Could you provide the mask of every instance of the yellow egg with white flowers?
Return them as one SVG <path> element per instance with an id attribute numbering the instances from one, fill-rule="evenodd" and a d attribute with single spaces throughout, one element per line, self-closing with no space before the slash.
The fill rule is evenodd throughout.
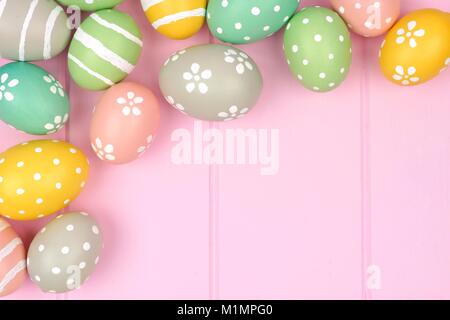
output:
<path id="1" fill-rule="evenodd" d="M 0 215 L 16 220 L 33 220 L 53 214 L 67 206 L 75 199 L 84 187 L 88 178 L 89 168 L 88 160 L 81 150 L 69 143 L 57 140 L 34 140 L 17 145 L 0 154 Z"/>
<path id="2" fill-rule="evenodd" d="M 179 40 L 189 38 L 199 31 L 205 22 L 207 0 L 201 0 L 141 0 L 141 3 L 148 20 L 152 24 L 153 28 L 163 35 L 169 38 Z"/>
<path id="3" fill-rule="evenodd" d="M 450 64 L 450 13 L 445 12 L 435 9 L 422 9 L 409 13 L 397 22 L 387 35 L 381 47 L 380 54 L 380 62 L 381 68 L 385 76 L 391 81 L 399 85 L 408 86 L 412 86 L 424 83 L 435 77 L 445 70 Z"/>

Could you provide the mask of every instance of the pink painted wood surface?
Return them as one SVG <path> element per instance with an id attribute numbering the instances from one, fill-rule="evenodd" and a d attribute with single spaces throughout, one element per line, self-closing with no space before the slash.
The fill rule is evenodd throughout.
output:
<path id="1" fill-rule="evenodd" d="M 119 7 L 137 19 L 145 36 L 145 49 L 136 70 L 128 79 L 148 85 L 161 99 L 162 114 L 161 127 L 154 145 L 140 160 L 124 166 L 111 166 L 96 159 L 89 146 L 88 132 L 91 112 L 101 93 L 90 93 L 80 89 L 66 76 L 64 56 L 42 64 L 62 81 L 71 93 L 72 111 L 69 127 L 55 137 L 67 140 L 82 148 L 91 159 L 92 173 L 85 191 L 68 209 L 88 211 L 98 219 L 105 235 L 105 250 L 96 272 L 80 290 L 63 295 L 43 294 L 29 281 L 9 299 L 136 299 L 314 298 L 335 299 L 450 298 L 450 217 L 449 192 L 450 134 L 449 71 L 427 84 L 413 88 L 401 88 L 385 80 L 378 68 L 377 55 L 382 38 L 366 39 L 353 35 L 354 62 L 349 77 L 339 89 L 327 94 L 312 93 L 302 88 L 290 75 L 282 53 L 282 32 L 262 42 L 241 47 L 255 59 L 265 77 L 265 89 L 258 105 L 248 117 L 226 124 L 203 123 L 203 129 L 215 128 L 224 132 L 228 128 L 279 130 L 279 172 L 272 176 L 262 176 L 257 165 L 207 165 L 177 166 L 171 162 L 172 132 L 180 127 L 193 131 L 194 121 L 172 110 L 162 99 L 157 84 L 159 68 L 172 51 L 188 46 L 212 41 L 206 29 L 192 39 L 180 42 L 166 39 L 154 32 L 144 17 L 138 1 L 130 0 Z M 0 150 L 34 137 L 25 136 L 0 123 Z M 450 11 L 450 5 L 447 0 L 403 1 L 403 12 L 426 7 L 434 7 Z M 13 223 L 27 244 L 46 221 Z M 381 271 L 381 288 L 367 287 L 367 268 L 373 265 Z M 303 5 L 330 5 L 324 0 L 308 0 Z"/>

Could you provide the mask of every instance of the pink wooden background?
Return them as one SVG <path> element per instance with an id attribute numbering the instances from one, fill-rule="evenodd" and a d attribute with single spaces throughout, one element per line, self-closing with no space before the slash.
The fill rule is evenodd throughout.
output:
<path id="1" fill-rule="evenodd" d="M 290 75 L 282 53 L 282 33 L 262 42 L 241 47 L 256 60 L 265 78 L 265 88 L 259 104 L 248 117 L 226 124 L 203 123 L 204 128 L 278 129 L 280 134 L 280 167 L 277 176 L 262 176 L 256 166 L 185 165 L 177 166 L 171 162 L 171 133 L 180 127 L 192 131 L 194 121 L 176 112 L 163 102 L 157 83 L 159 68 L 173 51 L 188 46 L 212 41 L 206 29 L 188 41 L 170 41 L 153 31 L 144 16 L 137 0 L 128 0 L 121 8 L 137 19 L 145 35 L 145 48 L 137 68 L 129 79 L 145 84 L 160 96 L 162 107 L 161 129 L 154 145 L 141 159 L 128 165 L 112 166 L 97 160 L 89 147 L 88 134 L 91 111 L 101 93 L 89 93 L 78 88 L 67 75 L 64 57 L 42 64 L 59 78 L 70 92 L 73 109 L 70 122 L 64 132 L 54 135 L 80 147 L 88 154 L 92 164 L 92 173 L 85 191 L 68 209 L 88 211 L 98 219 L 105 235 L 105 249 L 97 270 L 87 283 L 77 291 L 61 295 L 42 293 L 29 281 L 9 299 L 216 299 L 239 298 L 296 299 L 317 298 L 336 299 L 450 298 L 450 72 L 446 72 L 432 82 L 412 89 L 395 86 L 383 78 L 377 63 L 377 54 L 382 38 L 365 40 L 353 34 L 354 62 L 348 79 L 339 89 L 327 94 L 312 93 L 302 88 Z M 449 0 L 403 0 L 403 12 L 426 7 L 433 7 L 450 11 Z M 29 139 L 34 139 L 0 124 L 0 150 Z M 35 222 L 13 223 L 27 244 L 49 219 Z M 309 0 L 302 5 L 329 5 L 327 0 Z M 367 270 L 372 264 L 377 272 L 371 277 Z M 366 282 L 375 279 L 379 285 L 367 287 Z"/>

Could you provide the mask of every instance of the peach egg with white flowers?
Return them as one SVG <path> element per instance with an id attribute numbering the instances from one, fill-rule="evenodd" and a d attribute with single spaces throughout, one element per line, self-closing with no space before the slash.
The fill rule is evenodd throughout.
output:
<path id="1" fill-rule="evenodd" d="M 345 21 L 350 29 L 357 34 L 366 37 L 374 37 L 379 36 L 385 33 L 394 25 L 400 14 L 400 0 L 330 0 L 333 7 L 342 17 Z"/>
<path id="2" fill-rule="evenodd" d="M 148 89 L 140 84 L 129 82 L 125 82 L 114 86 L 105 93 L 95 108 L 91 124 L 90 133 L 90 139 L 92 148 L 98 158 L 107 162 L 117 164 L 127 163 L 136 159 L 144 153 L 151 144 L 155 136 L 159 124 L 160 116 L 160 109 L 158 101 L 153 93 Z"/>

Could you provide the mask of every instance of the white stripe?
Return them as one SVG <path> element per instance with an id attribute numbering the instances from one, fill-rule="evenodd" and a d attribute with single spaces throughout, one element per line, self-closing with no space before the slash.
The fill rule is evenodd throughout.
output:
<path id="1" fill-rule="evenodd" d="M 171 15 L 166 16 L 158 20 L 153 23 L 152 24 L 155 29 L 157 29 L 162 26 L 168 24 L 184 19 L 194 17 L 201 16 L 205 16 L 206 10 L 203 8 L 197 8 L 197 9 L 186 11 L 179 12 Z"/>
<path id="2" fill-rule="evenodd" d="M 6 6 L 7 2 L 7 0 L 0 0 L 0 19 L 2 15 Z"/>
<path id="3" fill-rule="evenodd" d="M 106 84 L 110 86 L 113 86 L 114 84 L 115 83 L 98 73 L 92 70 L 81 62 L 81 61 L 74 56 L 70 54 L 68 56 L 70 60 L 71 60 L 76 64 L 82 69 L 92 76 L 98 79 Z"/>
<path id="4" fill-rule="evenodd" d="M 128 74 L 133 70 L 135 66 L 131 64 L 126 60 L 121 57 L 106 47 L 97 39 L 85 32 L 80 26 L 75 34 L 74 39 L 78 41 L 83 44 L 86 48 L 90 49 L 100 58 L 111 64 L 115 67 Z"/>
<path id="5" fill-rule="evenodd" d="M 56 6 L 51 12 L 47 20 L 46 25 L 44 41 L 44 48 L 43 55 L 45 60 L 47 60 L 51 58 L 51 45 L 52 33 L 57 19 L 63 10 L 61 6 Z"/>
<path id="6" fill-rule="evenodd" d="M 143 6 L 144 11 L 147 11 L 150 7 L 158 4 L 162 2 L 164 2 L 164 0 L 141 0 L 142 8 Z"/>
<path id="7" fill-rule="evenodd" d="M 26 265 L 25 260 L 21 260 L 10 270 L 8 272 L 5 276 L 0 283 L 0 294 L 10 282 L 14 280 L 14 279 L 21 271 L 25 269 Z"/>
<path id="8" fill-rule="evenodd" d="M 142 40 L 137 37 L 126 30 L 115 24 L 109 22 L 103 19 L 95 13 L 90 16 L 90 17 L 94 19 L 97 23 L 120 34 L 129 40 L 135 43 L 141 47 L 143 46 L 143 44 Z"/>
<path id="9" fill-rule="evenodd" d="M 22 241 L 18 238 L 15 238 L 4 247 L 0 250 L 0 262 L 4 259 L 10 254 L 14 251 L 17 246 L 22 245 Z"/>
<path id="10" fill-rule="evenodd" d="M 9 225 L 6 221 L 1 218 L 0 219 L 0 232 L 4 230 L 9 227 Z"/>
<path id="11" fill-rule="evenodd" d="M 23 24 L 21 32 L 19 50 L 19 60 L 24 61 L 25 59 L 25 47 L 27 30 L 28 30 L 34 11 L 38 4 L 39 0 L 33 0 L 30 5 L 29 9 L 25 18 L 24 24 Z"/>

